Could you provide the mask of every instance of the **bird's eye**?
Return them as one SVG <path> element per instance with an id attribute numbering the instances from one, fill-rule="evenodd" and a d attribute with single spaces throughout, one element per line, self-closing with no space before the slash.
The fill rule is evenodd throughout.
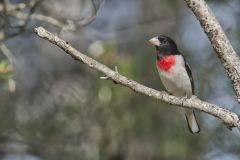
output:
<path id="1" fill-rule="evenodd" d="M 162 43 L 166 43 L 167 42 L 165 38 L 164 40 L 163 38 Z"/>

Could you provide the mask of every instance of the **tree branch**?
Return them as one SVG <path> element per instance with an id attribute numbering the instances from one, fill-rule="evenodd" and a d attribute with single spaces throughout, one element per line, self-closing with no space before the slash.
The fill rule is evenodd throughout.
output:
<path id="1" fill-rule="evenodd" d="M 204 0 L 184 0 L 188 6 L 193 12 L 199 21 L 201 25 L 208 37 L 214 49 L 221 61 L 231 81 L 237 97 L 238 103 L 240 103 L 240 60 L 238 56 L 231 45 L 224 32 L 216 18 Z"/>
<path id="2" fill-rule="evenodd" d="M 163 101 L 163 102 L 188 108 L 192 108 L 207 113 L 216 117 L 222 120 L 230 129 L 233 127 L 240 127 L 240 121 L 238 115 L 222 107 L 202 101 L 194 96 L 190 99 L 186 99 L 172 96 L 164 92 L 155 90 L 156 89 L 149 88 L 130 79 L 126 77 L 119 74 L 117 70 L 114 71 L 106 66 L 87 56 L 78 51 L 66 42 L 58 37 L 49 32 L 42 27 L 34 28 L 34 32 L 40 37 L 47 40 L 51 43 L 56 45 L 76 60 L 82 62 L 92 68 L 105 74 L 107 78 L 105 79 L 109 79 L 119 84 L 127 87 L 138 93 Z"/>
<path id="3" fill-rule="evenodd" d="M 49 16 L 47 16 L 40 14 L 35 13 L 30 15 L 26 13 L 20 12 L 15 12 L 13 13 L 9 13 L 9 14 L 18 18 L 22 20 L 26 20 L 28 17 L 32 20 L 35 20 L 43 22 L 48 23 L 63 30 L 75 30 L 86 25 L 87 25 L 93 21 L 96 17 L 96 15 L 89 15 L 85 18 L 84 19 L 77 22 L 73 22 L 69 20 L 66 21 L 68 22 L 63 22 L 59 20 Z"/>

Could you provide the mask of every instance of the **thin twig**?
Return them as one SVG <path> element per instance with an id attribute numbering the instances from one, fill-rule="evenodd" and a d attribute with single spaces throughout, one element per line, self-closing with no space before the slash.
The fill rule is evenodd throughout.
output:
<path id="1" fill-rule="evenodd" d="M 96 15 L 91 15 L 84 18 L 84 19 L 77 22 L 73 22 L 69 20 L 65 22 L 63 22 L 59 20 L 49 16 L 47 16 L 40 14 L 36 13 L 29 15 L 25 13 L 21 12 L 17 12 L 13 13 L 9 13 L 13 16 L 17 17 L 18 19 L 25 20 L 29 17 L 29 19 L 34 20 L 35 20 L 47 23 L 59 28 L 61 28 L 63 30 L 75 30 L 86 25 L 87 25 L 93 21 L 96 17 Z"/>
<path id="2" fill-rule="evenodd" d="M 135 81 L 128 78 L 124 76 L 95 60 L 85 55 L 78 51 L 74 48 L 68 43 L 41 27 L 39 27 L 34 29 L 34 32 L 40 37 L 47 40 L 51 43 L 56 45 L 76 60 L 82 62 L 91 68 L 101 72 L 107 76 L 111 80 L 119 84 L 127 87 L 138 93 L 155 98 L 162 101 L 166 103 L 172 104 L 180 106 L 187 108 L 191 108 L 207 113 L 216 117 L 222 120 L 229 128 L 236 127 L 240 127 L 240 121 L 238 115 L 222 107 L 206 102 L 202 101 L 196 97 L 193 97 L 189 99 L 185 99 L 169 95 L 169 94 L 150 88 L 138 83 Z"/>

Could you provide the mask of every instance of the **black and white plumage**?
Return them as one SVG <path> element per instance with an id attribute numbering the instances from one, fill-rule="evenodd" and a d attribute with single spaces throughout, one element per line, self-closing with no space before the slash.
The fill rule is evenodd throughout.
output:
<path id="1" fill-rule="evenodd" d="M 168 92 L 175 96 L 181 97 L 185 97 L 190 98 L 194 93 L 194 84 L 192 75 L 191 70 L 185 59 L 181 53 L 178 50 L 177 46 L 174 41 L 170 38 L 166 36 L 158 36 L 148 40 L 156 47 L 157 53 L 157 59 L 156 64 L 159 75 L 162 82 Z M 190 132 L 193 133 L 199 133 L 200 129 L 196 119 L 195 114 L 193 109 L 188 109 L 184 108 L 185 115 L 188 123 L 188 127 Z"/>

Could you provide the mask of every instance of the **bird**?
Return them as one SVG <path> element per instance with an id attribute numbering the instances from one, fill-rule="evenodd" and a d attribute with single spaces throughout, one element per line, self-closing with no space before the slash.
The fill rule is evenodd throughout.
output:
<path id="1" fill-rule="evenodd" d="M 177 46 L 173 39 L 169 37 L 164 35 L 159 35 L 161 36 L 156 36 L 150 39 L 149 42 L 156 47 L 156 67 L 163 85 L 170 94 L 175 96 L 185 98 L 190 98 L 193 94 L 194 96 L 194 83 L 192 73 L 189 65 L 181 52 L 179 51 Z M 189 131 L 194 134 L 195 134 L 200 132 L 200 128 L 193 109 L 185 108 L 183 108 L 187 122 Z"/>

